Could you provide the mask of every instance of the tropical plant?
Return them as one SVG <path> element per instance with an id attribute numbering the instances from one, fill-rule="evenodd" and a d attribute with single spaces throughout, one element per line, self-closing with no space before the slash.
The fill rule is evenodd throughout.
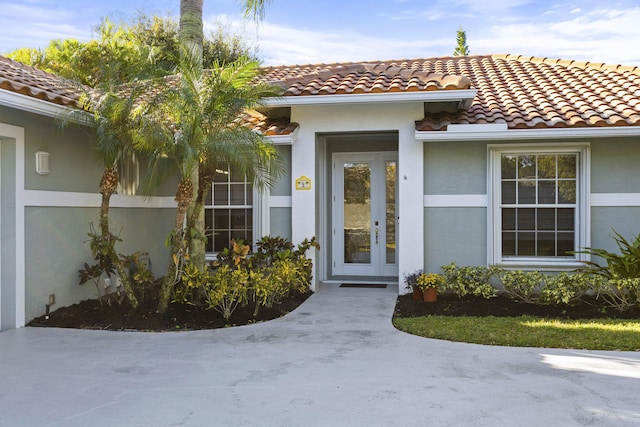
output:
<path id="1" fill-rule="evenodd" d="M 249 272 L 245 269 L 231 269 L 225 265 L 216 270 L 210 277 L 210 286 L 207 291 L 207 301 L 209 308 L 212 308 L 220 313 L 227 322 L 238 305 L 246 301 L 249 278 Z"/>
<path id="2" fill-rule="evenodd" d="M 593 278 L 581 273 L 570 273 L 562 272 L 556 275 L 545 275 L 543 279 L 543 285 L 540 291 L 539 302 L 543 304 L 553 304 L 551 305 L 562 304 L 567 305 L 577 303 L 591 290 L 593 290 L 594 282 Z"/>
<path id="3" fill-rule="evenodd" d="M 599 275 L 609 280 L 614 280 L 640 278 L 640 234 L 634 236 L 630 242 L 614 229 L 612 237 L 615 241 L 620 252 L 619 254 L 596 248 L 586 248 L 581 251 L 576 252 L 590 255 L 598 257 L 605 261 L 607 265 L 601 265 L 594 261 L 583 261 L 591 268 L 585 271 L 586 273 Z"/>
<path id="4" fill-rule="evenodd" d="M 453 262 L 440 268 L 446 281 L 445 290 L 450 291 L 460 297 L 471 295 L 483 297 L 488 299 L 496 296 L 497 292 L 495 287 L 491 283 L 491 279 L 499 273 L 499 268 L 492 266 L 488 267 L 472 266 L 465 266 L 459 267 Z"/>
<path id="5" fill-rule="evenodd" d="M 545 277 L 543 274 L 537 271 L 527 271 L 516 270 L 514 271 L 506 271 L 501 274 L 500 278 L 503 288 L 504 293 L 510 298 L 527 303 L 539 303 L 540 292 L 544 285 Z"/>

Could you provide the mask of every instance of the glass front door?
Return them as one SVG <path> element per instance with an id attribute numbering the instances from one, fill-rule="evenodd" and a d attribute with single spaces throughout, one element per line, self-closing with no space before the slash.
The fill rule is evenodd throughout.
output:
<path id="1" fill-rule="evenodd" d="M 387 276 L 397 276 L 396 228 L 397 219 L 396 204 L 397 190 L 396 192 L 397 159 L 394 153 L 368 153 L 350 154 L 333 154 L 333 228 L 332 232 L 333 242 L 333 253 L 332 270 L 334 275 Z"/>

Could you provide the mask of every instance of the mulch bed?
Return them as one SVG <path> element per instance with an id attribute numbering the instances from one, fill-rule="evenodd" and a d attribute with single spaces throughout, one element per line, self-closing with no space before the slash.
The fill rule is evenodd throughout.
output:
<path id="1" fill-rule="evenodd" d="M 58 309 L 51 313 L 48 319 L 42 316 L 32 320 L 27 326 L 112 330 L 121 331 L 167 331 L 211 329 L 242 325 L 270 320 L 283 316 L 296 308 L 313 293 L 293 293 L 279 304 L 275 305 L 271 308 L 261 307 L 257 317 L 253 318 L 254 304 L 240 306 L 235 310 L 228 323 L 216 310 L 185 304 L 171 303 L 166 313 L 162 316 L 157 313 L 157 298 L 147 298 L 141 301 L 136 309 L 132 309 L 126 301 L 121 304 L 114 302 L 110 306 L 97 300 L 87 300 L 71 306 Z"/>
<path id="2" fill-rule="evenodd" d="M 311 292 L 303 294 L 295 293 L 284 299 L 281 303 L 269 308 L 262 307 L 257 318 L 253 317 L 254 304 L 238 307 L 228 323 L 216 310 L 185 304 L 171 303 L 165 316 L 161 316 L 156 312 L 157 298 L 147 298 L 141 301 L 137 309 L 133 310 L 126 301 L 121 304 L 114 302 L 110 306 L 97 300 L 89 300 L 67 307 L 60 308 L 50 314 L 48 319 L 43 316 L 32 320 L 27 326 L 110 330 L 123 331 L 167 331 L 213 329 L 255 323 L 274 319 L 283 316 L 296 308 L 310 296 Z M 411 294 L 398 296 L 394 316 L 399 317 L 412 317 L 430 315 L 459 316 L 482 316 L 513 317 L 528 315 L 546 318 L 577 319 L 609 318 L 632 319 L 640 319 L 640 307 L 623 312 L 610 308 L 605 309 L 594 306 L 595 301 L 569 306 L 546 306 L 517 302 L 503 296 L 487 299 L 469 296 L 460 298 L 454 295 L 438 295 L 438 302 L 428 303 L 414 300 Z"/>
<path id="3" fill-rule="evenodd" d="M 535 316 L 545 318 L 574 319 L 609 318 L 632 319 L 640 319 L 640 307 L 621 312 L 613 308 L 604 308 L 595 306 L 596 301 L 590 300 L 577 305 L 561 305 L 557 306 L 532 304 L 514 301 L 504 296 L 487 299 L 470 296 L 460 298 L 454 295 L 439 295 L 437 302 L 429 303 L 414 300 L 412 294 L 398 296 L 395 312 L 395 317 L 413 317 L 431 315 L 456 316 L 474 316 L 517 317 L 523 315 Z"/>

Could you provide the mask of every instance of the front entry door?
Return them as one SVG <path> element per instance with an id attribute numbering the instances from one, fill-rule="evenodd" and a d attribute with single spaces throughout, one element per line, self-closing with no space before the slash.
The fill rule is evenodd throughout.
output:
<path id="1" fill-rule="evenodd" d="M 397 172 L 397 153 L 334 153 L 333 158 L 332 226 L 333 254 L 332 269 L 333 275 L 374 276 L 397 276 L 396 226 L 398 217 L 396 210 L 397 188 L 396 184 Z"/>

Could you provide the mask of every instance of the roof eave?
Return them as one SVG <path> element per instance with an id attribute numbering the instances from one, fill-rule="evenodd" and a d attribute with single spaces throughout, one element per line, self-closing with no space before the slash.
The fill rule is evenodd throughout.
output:
<path id="1" fill-rule="evenodd" d="M 83 124 L 89 124 L 88 119 L 86 122 L 77 117 L 73 116 L 71 113 L 79 110 L 70 107 L 57 104 L 44 100 L 5 90 L 0 90 L 0 105 L 29 112 L 32 113 L 53 118 L 69 117 L 71 121 Z"/>
<path id="2" fill-rule="evenodd" d="M 447 131 L 415 131 L 415 141 L 427 142 L 464 141 L 502 141 L 525 140 L 537 140 L 558 138 L 565 139 L 582 139 L 590 137 L 596 137 L 600 138 L 609 137 L 640 137 L 640 126 L 627 126 L 619 127 L 574 128 L 525 129 L 507 130 L 494 130 L 473 132 Z"/>
<path id="3" fill-rule="evenodd" d="M 275 98 L 268 98 L 263 100 L 262 104 L 267 107 L 283 107 L 313 105 L 365 104 L 374 103 L 398 103 L 417 102 L 426 103 L 459 101 L 462 108 L 467 109 L 471 104 L 477 92 L 477 89 L 467 89 L 463 90 L 446 90 L 411 92 L 397 92 L 350 94 L 316 95 L 292 96 L 287 96 Z"/>

